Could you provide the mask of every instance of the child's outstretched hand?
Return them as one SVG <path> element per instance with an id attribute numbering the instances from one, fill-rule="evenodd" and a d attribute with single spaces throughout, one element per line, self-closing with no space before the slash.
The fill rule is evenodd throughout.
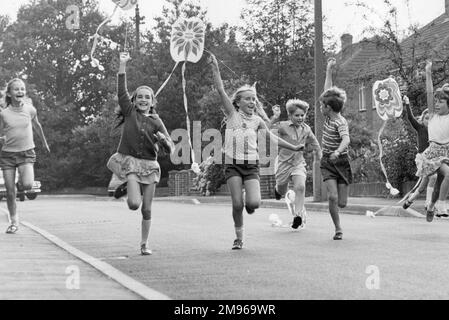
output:
<path id="1" fill-rule="evenodd" d="M 120 63 L 123 63 L 121 64 L 125 63 L 130 60 L 130 56 L 128 52 L 121 52 L 120 55 Z"/>
<path id="2" fill-rule="evenodd" d="M 281 114 L 281 110 L 279 105 L 274 105 L 272 108 L 273 113 L 273 117 L 274 119 L 278 119 L 279 118 Z"/>
<path id="3" fill-rule="evenodd" d="M 408 96 L 404 95 L 403 97 L 403 101 L 404 105 L 410 105 L 410 102 Z"/>
<path id="4" fill-rule="evenodd" d="M 155 134 L 155 135 L 158 140 L 165 140 L 166 138 L 164 134 L 159 131 Z"/>
<path id="5" fill-rule="evenodd" d="M 304 144 L 300 144 L 295 146 L 295 151 L 303 151 L 305 147 L 305 146 Z"/>
<path id="6" fill-rule="evenodd" d="M 213 70 L 218 70 L 218 62 L 214 54 L 210 53 L 209 54 L 209 55 L 207 59 L 207 63 L 211 65 Z"/>
<path id="7" fill-rule="evenodd" d="M 328 69 L 332 69 L 336 64 L 336 59 L 334 58 L 329 58 L 327 62 L 327 67 Z"/>

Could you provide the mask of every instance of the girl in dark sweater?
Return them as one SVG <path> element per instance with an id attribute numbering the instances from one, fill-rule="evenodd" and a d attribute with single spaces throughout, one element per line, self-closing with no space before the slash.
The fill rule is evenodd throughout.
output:
<path id="1" fill-rule="evenodd" d="M 130 58 L 128 53 L 120 53 L 120 65 L 118 75 L 118 97 L 120 112 L 123 117 L 123 123 L 120 142 L 117 152 L 109 160 L 107 165 L 109 169 L 121 179 L 126 181 L 126 189 L 128 196 L 127 203 L 130 210 L 138 210 L 142 203 L 142 222 L 140 250 L 142 255 L 148 255 L 152 253 L 148 246 L 148 242 L 151 223 L 151 208 L 156 186 L 160 178 L 160 167 L 157 161 L 158 143 L 161 143 L 172 152 L 174 147 L 169 135 L 162 121 L 155 111 L 156 100 L 152 89 L 146 86 L 139 86 L 130 98 L 128 93 L 126 81 L 126 63 Z"/>

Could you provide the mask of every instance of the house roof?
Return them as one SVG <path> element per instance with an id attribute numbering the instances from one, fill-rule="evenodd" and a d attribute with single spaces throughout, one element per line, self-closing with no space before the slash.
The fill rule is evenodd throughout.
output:
<path id="1" fill-rule="evenodd" d="M 400 43 L 401 50 L 403 51 L 402 57 L 405 65 L 412 65 L 417 62 L 412 59 L 421 60 L 429 57 L 437 57 L 438 54 L 449 49 L 449 15 L 445 13 L 417 31 L 416 34 L 407 38 Z M 393 66 L 390 56 L 386 50 L 376 44 L 376 38 L 373 37 L 352 45 L 353 52 L 352 56 L 342 62 L 343 55 L 341 51 L 336 57 L 340 62 L 339 76 L 346 80 L 373 76 L 381 72 L 385 72 Z"/>

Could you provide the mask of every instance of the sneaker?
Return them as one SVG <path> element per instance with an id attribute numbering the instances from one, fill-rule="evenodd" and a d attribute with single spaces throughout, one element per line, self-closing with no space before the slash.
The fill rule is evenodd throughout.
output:
<path id="1" fill-rule="evenodd" d="M 255 211 L 255 209 L 247 209 L 249 208 L 245 206 L 245 208 L 248 214 L 253 214 Z"/>
<path id="2" fill-rule="evenodd" d="M 426 218 L 427 222 L 432 222 L 434 218 L 435 213 L 435 209 L 431 210 L 428 210 L 427 208 L 426 213 Z"/>
<path id="3" fill-rule="evenodd" d="M 279 194 L 276 188 L 274 188 L 275 198 L 277 200 L 281 200 L 282 196 L 283 195 Z"/>
<path id="4" fill-rule="evenodd" d="M 235 239 L 233 245 L 232 250 L 238 250 L 242 249 L 243 245 L 243 241 L 239 239 Z"/>
<path id="5" fill-rule="evenodd" d="M 126 182 L 117 187 L 117 188 L 114 192 L 114 196 L 117 200 L 118 199 L 126 195 L 127 193 L 127 182 Z"/>
<path id="6" fill-rule="evenodd" d="M 302 221 L 301 228 L 305 228 L 305 226 L 307 219 L 307 213 L 305 207 L 304 207 L 301 215 L 302 217 Z"/>
<path id="7" fill-rule="evenodd" d="M 152 253 L 152 251 L 148 248 L 147 247 L 144 243 L 142 246 L 141 244 L 141 255 L 151 255 Z"/>
<path id="8" fill-rule="evenodd" d="M 292 227 L 294 229 L 298 229 L 298 227 L 302 225 L 303 221 L 302 223 L 302 217 L 300 215 L 296 215 L 298 216 L 295 216 L 293 220 Z"/>
<path id="9" fill-rule="evenodd" d="M 403 205 L 403 209 L 405 209 L 405 210 L 409 208 L 409 207 L 414 203 L 408 200 L 406 200 Z"/>

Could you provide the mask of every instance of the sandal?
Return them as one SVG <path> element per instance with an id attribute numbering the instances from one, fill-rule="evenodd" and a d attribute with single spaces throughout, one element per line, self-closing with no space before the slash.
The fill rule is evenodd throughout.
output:
<path id="1" fill-rule="evenodd" d="M 343 238 L 343 232 L 339 231 L 337 231 L 334 236 L 333 239 L 334 240 L 342 240 Z"/>
<path id="2" fill-rule="evenodd" d="M 434 218 L 435 213 L 435 209 L 431 210 L 428 210 L 427 208 L 426 213 L 426 218 L 427 222 L 432 222 Z"/>
<path id="3" fill-rule="evenodd" d="M 405 209 L 405 210 L 409 208 L 413 203 L 414 202 L 410 201 L 408 199 L 406 200 L 405 201 L 403 205 L 403 209 Z"/>
<path id="4" fill-rule="evenodd" d="M 19 229 L 17 225 L 12 224 L 7 228 L 6 233 L 9 234 L 15 234 L 18 230 Z"/>

